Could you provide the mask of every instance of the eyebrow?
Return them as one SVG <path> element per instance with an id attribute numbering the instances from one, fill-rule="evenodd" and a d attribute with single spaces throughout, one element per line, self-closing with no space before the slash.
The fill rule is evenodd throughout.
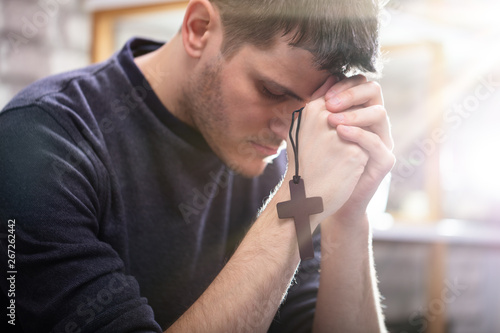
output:
<path id="1" fill-rule="evenodd" d="M 291 97 L 299 101 L 300 102 L 304 102 L 304 99 L 299 96 L 294 92 L 290 89 L 275 81 L 269 78 L 265 77 L 264 77 L 260 80 L 267 85 L 271 87 L 270 88 L 278 90 L 283 93 L 283 94 Z"/>

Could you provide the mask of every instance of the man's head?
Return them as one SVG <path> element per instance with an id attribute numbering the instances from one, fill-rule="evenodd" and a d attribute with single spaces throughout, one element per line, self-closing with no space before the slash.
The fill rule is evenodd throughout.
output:
<path id="1" fill-rule="evenodd" d="M 357 1 L 309 0 L 191 0 L 187 9 L 180 34 L 165 46 L 171 50 L 164 53 L 170 62 L 175 58 L 170 66 L 179 87 L 175 105 L 167 105 L 175 115 L 199 131 L 222 161 L 241 174 L 248 176 L 260 175 L 284 138 L 271 131 L 271 124 L 278 119 L 286 126 L 289 122 L 292 111 L 304 106 L 310 99 L 313 93 L 333 74 L 344 74 L 351 70 L 375 72 L 375 62 L 378 54 L 377 23 L 378 6 L 370 0 Z"/>
<path id="2" fill-rule="evenodd" d="M 314 55 L 314 60 L 320 69 L 327 70 L 334 74 L 341 72 L 345 73 L 352 69 L 362 71 L 375 72 L 379 48 L 378 41 L 378 18 L 380 6 L 377 0 L 254 0 L 250 1 L 232 0 L 209 0 L 216 6 L 220 13 L 224 34 L 222 51 L 226 58 L 230 58 L 234 54 L 245 44 L 251 44 L 264 50 L 275 43 L 279 37 L 285 37 L 290 45 L 308 50 Z"/>

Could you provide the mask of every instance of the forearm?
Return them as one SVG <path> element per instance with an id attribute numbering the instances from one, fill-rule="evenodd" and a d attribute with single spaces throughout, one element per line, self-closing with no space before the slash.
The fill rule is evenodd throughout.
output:
<path id="1" fill-rule="evenodd" d="M 316 312 L 314 322 L 314 332 L 386 332 L 380 305 L 379 295 L 373 262 L 371 246 L 371 238 L 368 221 L 365 216 L 361 221 L 339 221 L 331 220 L 323 222 L 321 226 L 322 251 L 320 285 L 318 294 Z"/>
<path id="2" fill-rule="evenodd" d="M 251 228 L 231 258 L 217 277 L 202 295 L 166 332 L 266 332 L 270 325 L 293 276 L 299 261 L 294 225 L 292 220 L 279 220 L 276 211 L 276 203 L 288 199 L 285 194 L 278 191 Z"/>

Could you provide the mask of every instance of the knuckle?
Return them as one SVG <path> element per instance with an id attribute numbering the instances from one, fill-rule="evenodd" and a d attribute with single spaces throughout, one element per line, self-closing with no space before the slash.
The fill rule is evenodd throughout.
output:
<path id="1" fill-rule="evenodd" d="M 387 118 L 387 111 L 383 105 L 374 105 L 373 108 L 374 113 L 376 114 L 378 118 L 383 118 L 383 119 Z"/>
<path id="2" fill-rule="evenodd" d="M 391 171 L 395 165 L 396 163 L 396 158 L 394 154 L 391 153 L 387 155 L 382 164 L 383 171 L 387 173 Z"/>
<path id="3" fill-rule="evenodd" d="M 368 157 L 364 150 L 357 145 L 355 144 L 354 144 L 349 145 L 349 146 L 346 154 L 351 162 L 355 164 L 366 164 L 368 160 Z"/>
<path id="4" fill-rule="evenodd" d="M 387 172 L 391 171 L 395 165 L 397 160 L 395 155 L 391 153 L 389 156 L 387 164 Z"/>
<path id="5" fill-rule="evenodd" d="M 393 152 L 391 151 L 393 151 L 395 147 L 395 143 L 393 137 L 392 139 L 392 135 L 389 139 L 388 146 L 389 151 Z"/>
<path id="6" fill-rule="evenodd" d="M 346 122 L 351 123 L 356 123 L 359 117 L 359 116 L 358 112 L 344 112 L 343 114 L 345 118 Z"/>
<path id="7" fill-rule="evenodd" d="M 346 90 L 341 93 L 340 99 L 344 101 L 349 101 L 353 99 L 354 97 L 354 92 L 350 89 Z"/>
<path id="8" fill-rule="evenodd" d="M 375 122 L 380 123 L 384 122 L 388 122 L 388 117 L 387 112 L 384 106 L 382 105 L 374 105 L 368 109 L 371 113 L 373 118 Z"/>
<path id="9" fill-rule="evenodd" d="M 383 158 L 384 156 L 385 155 L 392 154 L 389 150 L 385 143 L 380 139 L 379 139 L 375 142 L 374 143 L 374 152 L 375 152 L 382 155 Z"/>
<path id="10" fill-rule="evenodd" d="M 312 101 L 311 101 L 305 105 L 304 110 L 305 111 L 315 110 L 324 108 L 324 103 L 325 103 L 324 99 L 316 99 Z"/>
<path id="11" fill-rule="evenodd" d="M 395 164 L 397 159 L 396 158 L 395 154 L 391 152 L 389 155 L 389 161 L 392 167 Z"/>
<path id="12" fill-rule="evenodd" d="M 370 81 L 366 83 L 370 88 L 373 91 L 378 94 L 380 94 L 382 91 L 381 85 L 378 82 L 374 81 Z"/>
<path id="13" fill-rule="evenodd" d="M 358 74 L 354 76 L 353 75 L 353 80 L 354 78 L 357 82 L 362 83 L 366 83 L 368 81 L 366 77 L 367 76 L 361 75 L 363 74 Z"/>

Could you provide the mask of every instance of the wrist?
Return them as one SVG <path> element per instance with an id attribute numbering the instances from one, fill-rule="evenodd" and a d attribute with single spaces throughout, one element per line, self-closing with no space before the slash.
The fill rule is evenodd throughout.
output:
<path id="1" fill-rule="evenodd" d="M 276 204 L 286 198 L 281 192 L 277 189 L 273 195 L 262 209 L 258 217 L 248 232 L 235 253 L 250 252 L 252 256 L 257 256 L 265 260 L 269 260 L 267 264 L 274 265 L 277 263 L 283 264 L 293 270 L 299 260 L 297 244 L 293 219 L 279 219 L 276 207 Z"/>
<path id="2" fill-rule="evenodd" d="M 337 213 L 329 217 L 321 223 L 322 232 L 324 231 L 328 234 L 340 234 L 358 236 L 368 236 L 370 233 L 370 226 L 368 217 L 365 212 L 357 214 L 349 215 L 345 215 Z"/>

